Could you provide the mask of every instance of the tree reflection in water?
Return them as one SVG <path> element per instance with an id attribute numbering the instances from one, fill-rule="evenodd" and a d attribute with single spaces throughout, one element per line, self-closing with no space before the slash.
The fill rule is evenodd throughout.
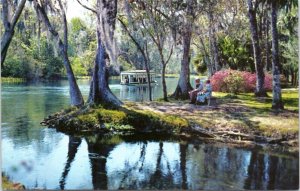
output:
<path id="1" fill-rule="evenodd" d="M 241 149 L 202 143 L 197 145 L 177 140 L 142 139 L 135 136 L 106 136 L 95 135 L 84 138 L 88 146 L 88 152 L 91 169 L 92 184 L 94 189 L 203 189 L 212 189 L 216 190 L 225 189 L 295 189 L 299 186 L 298 159 L 290 156 L 280 157 L 269 153 L 265 153 L 258 149 Z M 70 136 L 69 143 L 69 149 L 67 162 L 61 177 L 60 188 L 64 189 L 65 181 L 81 141 L 81 139 Z"/>
<path id="2" fill-rule="evenodd" d="M 66 178 L 70 170 L 71 166 L 71 164 L 74 160 L 79 147 L 81 143 L 81 138 L 70 136 L 69 136 L 68 153 L 67 157 L 67 161 L 63 172 L 59 183 L 60 185 L 60 189 L 63 190 L 64 190 L 65 185 L 66 181 Z"/>

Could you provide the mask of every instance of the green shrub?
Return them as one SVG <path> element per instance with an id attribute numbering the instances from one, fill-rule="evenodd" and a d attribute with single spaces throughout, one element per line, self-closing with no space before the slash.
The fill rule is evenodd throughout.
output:
<path id="1" fill-rule="evenodd" d="M 92 113 L 88 114 L 80 115 L 76 118 L 79 120 L 79 123 L 88 127 L 93 127 L 98 124 L 99 124 L 99 121 L 96 115 Z"/>
<path id="2" fill-rule="evenodd" d="M 121 124 L 126 122 L 126 114 L 122 111 L 112 110 L 102 109 L 98 109 L 96 113 L 97 116 L 100 122 L 110 123 L 115 124 Z"/>
<path id="3" fill-rule="evenodd" d="M 242 92 L 244 87 L 243 88 L 244 82 L 245 84 L 242 74 L 238 72 L 230 72 L 228 76 L 224 78 L 225 86 L 225 91 L 233 94 L 237 94 L 238 92 Z"/>

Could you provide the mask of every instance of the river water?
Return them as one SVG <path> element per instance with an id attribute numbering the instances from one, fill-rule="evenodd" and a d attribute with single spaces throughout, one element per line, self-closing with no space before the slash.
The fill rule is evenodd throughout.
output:
<path id="1" fill-rule="evenodd" d="M 299 189 L 299 160 L 297 156 L 284 152 L 275 152 L 266 151 L 263 146 L 252 148 L 238 148 L 218 143 L 209 143 L 205 141 L 194 143 L 162 135 L 154 135 L 100 136 L 96 135 L 84 137 L 74 137 L 43 127 L 39 123 L 47 115 L 67 107 L 69 103 L 68 94 L 68 85 L 67 81 L 29 84 L 2 84 L 1 100 L 2 113 L 1 117 L 2 155 L 2 172 L 12 180 L 24 184 L 27 189 L 138 189 L 211 189 L 216 190 L 231 189 Z M 111 80 L 110 85 L 113 92 L 122 100 L 140 101 L 148 99 L 147 87 L 123 86 L 118 84 L 118 80 Z M 79 81 L 80 89 L 86 99 L 89 89 L 89 81 Z M 169 93 L 174 92 L 178 78 L 168 78 L 167 83 Z M 156 84 L 153 88 L 153 99 L 162 97 L 162 87 Z"/>

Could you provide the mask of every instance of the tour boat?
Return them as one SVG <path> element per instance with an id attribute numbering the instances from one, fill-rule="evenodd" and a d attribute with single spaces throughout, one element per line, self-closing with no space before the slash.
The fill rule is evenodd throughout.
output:
<path id="1" fill-rule="evenodd" d="M 148 84 L 148 81 L 147 74 L 146 70 L 133 70 L 131 71 L 125 71 L 121 72 L 120 77 L 121 75 L 121 83 L 119 84 L 126 85 L 137 85 Z M 153 83 L 157 83 L 157 81 L 155 81 L 155 73 L 154 71 L 150 71 L 150 82 Z"/>

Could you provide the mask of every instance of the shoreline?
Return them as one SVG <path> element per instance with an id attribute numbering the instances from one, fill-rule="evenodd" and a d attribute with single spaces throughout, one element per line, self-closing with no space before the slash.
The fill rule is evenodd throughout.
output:
<path id="1" fill-rule="evenodd" d="M 159 132 L 179 136 L 213 140 L 218 142 L 222 142 L 228 144 L 243 144 L 247 145 L 256 144 L 265 144 L 285 146 L 290 148 L 290 150 L 298 152 L 299 148 L 298 133 L 298 111 L 294 109 L 294 104 L 279 113 L 275 112 L 268 108 L 270 103 L 270 98 L 254 98 L 249 94 L 240 95 L 236 98 L 232 98 L 226 94 L 218 93 L 213 93 L 217 98 L 216 105 L 210 106 L 189 104 L 188 101 L 181 101 L 172 99 L 168 102 L 155 101 L 151 102 L 125 102 L 121 108 L 105 108 L 102 106 L 86 107 L 83 109 L 70 108 L 49 116 L 44 121 L 40 123 L 45 126 L 49 126 L 65 133 L 87 134 L 92 133 L 114 133 L 112 134 L 129 132 L 140 133 L 155 133 Z M 245 104 L 250 100 L 251 105 Z M 245 96 L 249 96 L 246 100 Z"/>
<path id="2" fill-rule="evenodd" d="M 26 189 L 24 185 L 20 183 L 15 183 L 11 181 L 2 173 L 2 189 L 5 190 L 24 190 Z"/>

